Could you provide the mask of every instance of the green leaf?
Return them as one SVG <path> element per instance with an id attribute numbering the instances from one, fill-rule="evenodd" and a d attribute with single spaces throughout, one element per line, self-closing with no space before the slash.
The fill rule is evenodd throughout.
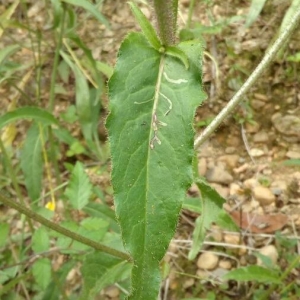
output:
<path id="1" fill-rule="evenodd" d="M 184 65 L 187 70 L 188 70 L 189 66 L 188 58 L 187 58 L 186 54 L 177 47 L 173 46 L 168 46 L 166 49 L 165 53 L 168 55 L 178 58 Z"/>
<path id="2" fill-rule="evenodd" d="M 197 218 L 194 231 L 193 232 L 193 244 L 188 256 L 191 261 L 193 259 L 197 256 L 205 238 L 206 230 L 208 229 L 212 222 L 214 222 L 218 219 L 219 215 L 222 211 L 222 207 L 225 200 L 212 188 L 208 184 L 203 181 L 199 179 L 196 183 L 198 187 L 201 192 L 202 200 L 202 214 Z"/>
<path id="3" fill-rule="evenodd" d="M 105 17 L 101 14 L 95 6 L 88 1 L 86 0 L 61 0 L 64 2 L 68 3 L 72 5 L 81 7 L 83 8 L 96 18 L 99 21 L 108 27 L 109 27 L 109 24 Z"/>
<path id="4" fill-rule="evenodd" d="M 19 45 L 10 45 L 8 46 L 7 46 L 0 50 L 0 67 L 2 63 L 6 58 L 7 58 L 12 55 L 21 48 L 20 47 Z"/>
<path id="5" fill-rule="evenodd" d="M 117 223 L 117 222 L 114 211 L 107 206 L 108 205 L 97 203 L 89 203 L 84 207 L 83 211 L 92 216 L 96 217 L 101 218 L 108 221 L 113 231 L 118 232 L 119 232 L 119 226 Z"/>
<path id="6" fill-rule="evenodd" d="M 4 247 L 6 244 L 9 232 L 9 224 L 1 222 L 0 225 L 0 248 Z"/>
<path id="7" fill-rule="evenodd" d="M 34 263 L 32 267 L 33 276 L 34 276 L 36 283 L 37 283 L 41 290 L 43 290 L 47 287 L 51 280 L 51 263 L 49 259 L 47 258 L 41 258 Z"/>
<path id="8" fill-rule="evenodd" d="M 125 279 L 129 277 L 130 271 L 132 265 L 125 261 L 115 258 L 104 253 L 94 253 L 87 256 L 82 266 L 81 270 L 84 281 L 84 287 L 81 295 L 80 300 L 95 299 L 96 294 L 100 292 L 104 288 L 109 285 Z"/>
<path id="9" fill-rule="evenodd" d="M 262 283 L 272 284 L 272 283 L 276 284 L 280 284 L 281 283 L 280 276 L 275 271 L 264 268 L 264 267 L 252 265 L 252 266 L 245 267 L 233 270 L 228 273 L 222 277 L 222 279 L 227 280 L 235 280 L 239 282 L 244 281 L 252 281 Z"/>
<path id="10" fill-rule="evenodd" d="M 99 100 L 98 102 L 92 102 L 89 87 L 86 79 L 84 75 L 78 67 L 72 61 L 69 55 L 61 51 L 61 55 L 73 71 L 75 76 L 76 106 L 77 113 L 78 117 L 84 136 L 86 140 L 89 145 L 93 144 L 93 130 L 95 127 L 94 113 L 100 110 L 99 104 Z"/>
<path id="11" fill-rule="evenodd" d="M 35 253 L 38 253 L 43 252 L 49 250 L 50 246 L 50 241 L 49 237 L 48 232 L 44 227 L 40 227 L 35 231 L 34 232 L 32 239 L 32 248 Z"/>
<path id="12" fill-rule="evenodd" d="M 146 38 L 153 48 L 159 51 L 162 47 L 162 45 L 154 29 L 151 24 L 143 13 L 133 2 L 129 2 L 129 4 L 133 13 L 143 32 Z"/>
<path id="13" fill-rule="evenodd" d="M 37 107 L 22 107 L 12 111 L 8 112 L 1 116 L 0 117 L 0 129 L 1 129 L 5 126 L 16 121 L 24 119 L 33 119 L 42 123 L 46 125 L 55 124 L 55 125 L 59 125 L 58 121 L 55 118 L 52 114 L 45 110 L 41 109 Z"/>
<path id="14" fill-rule="evenodd" d="M 78 161 L 77 161 L 75 166 L 72 172 L 70 180 L 66 189 L 65 194 L 74 208 L 78 210 L 82 209 L 88 202 L 92 190 L 92 186 L 82 164 Z"/>
<path id="15" fill-rule="evenodd" d="M 254 22 L 255 22 L 262 10 L 265 4 L 266 0 L 252 0 L 250 9 L 246 20 L 245 27 L 248 28 Z"/>
<path id="16" fill-rule="evenodd" d="M 108 78 L 110 78 L 112 76 L 113 72 L 113 68 L 107 64 L 99 61 L 96 61 L 96 66 L 97 70 L 101 72 Z"/>
<path id="17" fill-rule="evenodd" d="M 37 200 L 40 196 L 42 185 L 43 169 L 42 146 L 40 132 L 38 125 L 34 123 L 27 132 L 27 134 L 24 145 L 21 151 L 20 160 L 21 168 L 24 174 L 24 179 L 28 194 L 32 201 Z"/>
<path id="18" fill-rule="evenodd" d="M 189 73 L 178 59 L 158 52 L 150 46 L 142 34 L 132 33 L 124 41 L 121 46 L 118 59 L 114 73 L 109 82 L 110 112 L 107 121 L 112 159 L 112 181 L 114 189 L 115 203 L 117 217 L 122 229 L 122 236 L 126 250 L 131 254 L 134 260 L 134 267 L 132 273 L 132 294 L 130 299 L 156 299 L 158 292 L 160 281 L 159 263 L 163 257 L 176 228 L 178 217 L 186 191 L 192 181 L 192 161 L 194 153 L 193 145 L 194 131 L 192 127 L 195 109 L 206 97 L 201 86 L 201 72 L 200 67 L 202 46 L 192 42 L 180 43 L 179 48 L 185 52 L 190 62 Z"/>

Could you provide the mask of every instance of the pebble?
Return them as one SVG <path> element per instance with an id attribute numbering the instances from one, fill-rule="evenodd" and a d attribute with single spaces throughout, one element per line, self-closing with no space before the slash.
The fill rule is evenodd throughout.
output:
<path id="1" fill-rule="evenodd" d="M 227 198 L 229 194 L 229 188 L 228 188 L 216 183 L 211 183 L 211 185 L 223 198 Z"/>
<path id="2" fill-rule="evenodd" d="M 259 124 L 256 122 L 252 123 L 246 123 L 245 128 L 248 133 L 256 133 L 258 132 L 260 128 L 260 124 Z"/>
<path id="3" fill-rule="evenodd" d="M 300 159 L 300 151 L 295 151 L 291 150 L 286 153 L 286 157 L 290 158 L 291 159 Z"/>
<path id="4" fill-rule="evenodd" d="M 236 234 L 233 234 L 228 233 L 224 234 L 224 242 L 228 244 L 237 245 L 241 244 L 240 243 L 240 236 Z"/>
<path id="5" fill-rule="evenodd" d="M 208 270 L 212 270 L 217 267 L 219 259 L 217 255 L 214 254 L 209 252 L 205 252 L 200 255 L 197 261 L 197 266 L 199 269 Z"/>
<path id="6" fill-rule="evenodd" d="M 254 197 L 262 206 L 272 204 L 274 201 L 275 203 L 275 197 L 271 190 L 265 187 L 261 186 L 258 186 L 254 187 L 252 192 Z"/>
<path id="7" fill-rule="evenodd" d="M 265 102 L 260 100 L 253 99 L 251 102 L 251 105 L 253 109 L 258 110 L 262 109 L 265 105 Z"/>
<path id="8" fill-rule="evenodd" d="M 239 184 L 233 182 L 233 183 L 230 184 L 229 190 L 229 194 L 230 196 L 237 195 L 241 195 L 243 191 L 240 186 Z"/>
<path id="9" fill-rule="evenodd" d="M 258 181 L 254 178 L 248 178 L 250 179 L 246 179 L 243 183 L 244 187 L 249 189 L 253 189 L 254 187 L 259 185 Z"/>
<path id="10" fill-rule="evenodd" d="M 236 147 L 229 146 L 231 147 L 226 147 L 225 149 L 225 153 L 228 154 L 232 154 L 236 152 Z"/>
<path id="11" fill-rule="evenodd" d="M 300 134 L 299 136 L 300 128 L 300 117 L 291 115 L 287 115 L 283 116 L 279 113 L 275 113 L 271 118 L 273 125 L 276 129 L 279 132 L 283 135 L 288 136 L 296 136 L 298 141 L 299 139 L 300 141 Z"/>
<path id="12" fill-rule="evenodd" d="M 239 159 L 239 156 L 235 154 L 230 154 L 232 155 L 226 154 L 228 155 L 224 155 L 220 156 L 218 160 L 222 162 L 225 162 L 228 168 L 229 167 L 231 169 L 236 167 L 238 163 Z"/>
<path id="13" fill-rule="evenodd" d="M 113 298 L 118 297 L 120 293 L 119 289 L 115 286 L 111 286 L 107 288 L 106 287 L 105 294 L 111 298 Z"/>
<path id="14" fill-rule="evenodd" d="M 219 265 L 219 267 L 223 269 L 230 270 L 232 267 L 232 265 L 230 261 L 228 260 L 220 260 Z"/>
<path id="15" fill-rule="evenodd" d="M 188 288 L 193 286 L 195 283 L 195 279 L 193 278 L 189 278 L 183 282 L 183 287 L 184 289 L 188 289 Z"/>
<path id="16" fill-rule="evenodd" d="M 278 252 L 274 245 L 269 245 L 265 246 L 260 249 L 259 248 L 259 253 L 260 253 L 270 258 L 273 264 L 276 265 L 278 258 Z M 259 257 L 257 260 L 257 265 L 263 266 L 263 263 Z"/>
<path id="17" fill-rule="evenodd" d="M 264 155 L 266 153 L 262 150 L 257 148 L 252 148 L 249 152 L 250 156 L 255 157 L 260 157 Z"/>
<path id="18" fill-rule="evenodd" d="M 212 168 L 207 170 L 206 175 L 206 177 L 207 181 L 222 184 L 230 184 L 233 180 L 233 178 L 231 174 L 225 170 L 220 167 L 214 167 Z"/>
<path id="19" fill-rule="evenodd" d="M 264 131 L 260 131 L 258 132 L 255 134 L 254 134 L 253 138 L 253 142 L 258 143 L 264 143 L 268 142 L 268 134 Z"/>

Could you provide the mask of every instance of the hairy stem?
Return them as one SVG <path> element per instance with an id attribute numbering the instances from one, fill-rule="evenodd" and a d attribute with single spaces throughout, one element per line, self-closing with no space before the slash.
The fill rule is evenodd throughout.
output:
<path id="1" fill-rule="evenodd" d="M 160 38 L 163 45 L 166 46 L 174 45 L 176 41 L 177 16 L 178 4 L 178 0 L 163 0 L 165 1 L 157 0 L 152 0 L 153 4 L 156 18 L 157 22 L 158 32 Z"/>
<path id="2" fill-rule="evenodd" d="M 116 257 L 126 260 L 131 261 L 131 257 L 126 253 L 120 251 L 109 247 L 100 243 L 94 241 L 90 239 L 71 231 L 45 218 L 17 202 L 4 196 L 4 195 L 0 193 L 0 201 L 9 207 L 15 209 L 29 218 L 34 220 L 47 227 L 55 231 L 81 243 L 90 246 L 96 250 L 104 252 Z"/>
<path id="3" fill-rule="evenodd" d="M 217 128 L 223 121 L 242 101 L 245 95 L 254 84 L 260 78 L 262 74 L 268 67 L 275 57 L 278 52 L 296 29 L 300 19 L 300 4 L 296 10 L 294 15 L 289 24 L 284 31 L 280 34 L 278 38 L 270 48 L 267 52 L 264 57 L 260 63 L 256 68 L 248 79 L 225 107 L 203 132 L 197 137 L 194 143 L 195 148 L 197 148 L 203 144 L 208 138 Z"/>

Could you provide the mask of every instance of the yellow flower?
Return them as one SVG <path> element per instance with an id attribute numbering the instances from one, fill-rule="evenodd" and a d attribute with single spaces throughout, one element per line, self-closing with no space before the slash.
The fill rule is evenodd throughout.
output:
<path id="1" fill-rule="evenodd" d="M 55 211 L 55 205 L 56 207 L 55 202 L 51 201 L 52 202 L 48 202 L 45 207 L 50 210 L 53 211 Z"/>

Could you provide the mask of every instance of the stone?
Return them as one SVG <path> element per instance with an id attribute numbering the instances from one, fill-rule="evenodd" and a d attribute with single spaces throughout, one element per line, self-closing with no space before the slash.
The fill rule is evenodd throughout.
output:
<path id="1" fill-rule="evenodd" d="M 227 198 L 229 194 L 229 190 L 228 188 L 216 183 L 211 183 L 211 185 L 223 198 Z"/>
<path id="2" fill-rule="evenodd" d="M 219 265 L 219 267 L 223 269 L 230 270 L 232 267 L 232 265 L 230 261 L 228 260 L 220 260 Z"/>
<path id="3" fill-rule="evenodd" d="M 269 257 L 274 265 L 278 264 L 277 263 L 278 257 L 278 252 L 274 245 L 268 245 L 263 247 L 258 251 L 258 252 L 265 256 Z M 257 262 L 257 266 L 258 265 L 262 266 L 264 264 L 258 256 Z"/>
<path id="4" fill-rule="evenodd" d="M 254 187 L 252 192 L 255 199 L 263 206 L 273 204 L 271 203 L 275 202 L 275 196 L 271 191 L 269 188 L 262 186 L 258 186 Z"/>
<path id="5" fill-rule="evenodd" d="M 299 151 L 295 151 L 291 150 L 286 153 L 286 157 L 290 158 L 291 159 L 300 159 L 300 149 Z"/>
<path id="6" fill-rule="evenodd" d="M 250 179 L 246 179 L 243 183 L 244 187 L 249 189 L 253 189 L 254 187 L 259 185 L 259 184 L 257 180 L 258 179 L 252 178 L 248 178 Z"/>
<path id="7" fill-rule="evenodd" d="M 224 242 L 231 245 L 239 245 L 240 243 L 240 236 L 237 234 L 233 234 L 227 233 L 225 234 L 224 235 Z"/>
<path id="8" fill-rule="evenodd" d="M 260 157 L 264 155 L 266 153 L 262 150 L 257 148 L 252 148 L 249 153 L 251 155 L 249 156 L 256 157 Z"/>
<path id="9" fill-rule="evenodd" d="M 220 167 L 214 167 L 212 168 L 207 170 L 206 175 L 206 177 L 207 181 L 222 184 L 230 184 L 232 181 L 233 183 L 233 178 L 231 174 L 225 170 Z"/>
<path id="10" fill-rule="evenodd" d="M 107 288 L 106 287 L 105 294 L 111 298 L 113 298 L 118 297 L 120 293 L 119 289 L 115 286 L 111 286 Z"/>
<path id="11" fill-rule="evenodd" d="M 230 154 L 232 155 L 227 154 L 227 155 L 220 156 L 218 160 L 226 163 L 227 167 L 229 167 L 231 169 L 235 168 L 237 165 L 239 160 L 239 156 L 235 154 Z"/>
<path id="12" fill-rule="evenodd" d="M 208 270 L 212 270 L 217 267 L 219 259 L 218 256 L 212 253 L 208 252 L 203 252 L 199 257 L 197 261 L 197 266 L 199 269 Z"/>
<path id="13" fill-rule="evenodd" d="M 193 278 L 189 278 L 183 282 L 183 288 L 186 289 L 187 289 L 191 287 L 195 284 L 195 279 Z"/>
<path id="14" fill-rule="evenodd" d="M 253 142 L 258 143 L 264 143 L 268 142 L 269 136 L 268 138 L 268 134 L 264 131 L 258 131 L 260 132 L 255 133 L 253 137 Z"/>
<path id="15" fill-rule="evenodd" d="M 258 110 L 262 109 L 265 105 L 265 102 L 260 100 L 254 99 L 251 101 L 251 105 L 253 109 L 258 111 Z"/>
<path id="16" fill-rule="evenodd" d="M 257 133 L 259 131 L 260 127 L 259 123 L 256 122 L 252 123 L 247 122 L 245 126 L 246 131 L 249 133 Z"/>
<path id="17" fill-rule="evenodd" d="M 240 186 L 240 185 L 234 182 L 235 183 L 231 183 L 229 189 L 229 195 L 231 196 L 236 195 L 240 195 L 244 192 L 243 191 Z"/>
<path id="18" fill-rule="evenodd" d="M 277 131 L 286 136 L 295 136 L 297 139 L 297 141 L 300 141 L 300 116 L 288 115 L 283 116 L 279 113 L 275 113 L 271 118 L 273 125 Z"/>

